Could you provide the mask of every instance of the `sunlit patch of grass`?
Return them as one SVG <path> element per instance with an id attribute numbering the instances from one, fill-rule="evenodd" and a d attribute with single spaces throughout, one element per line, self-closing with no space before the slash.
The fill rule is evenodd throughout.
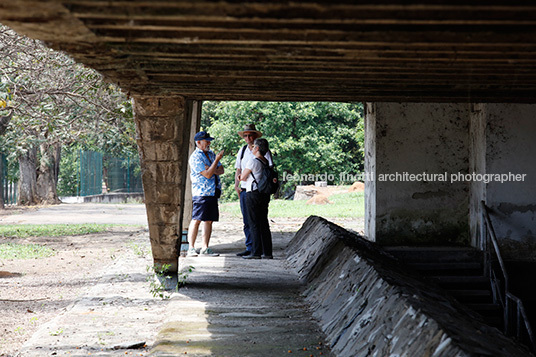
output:
<path id="1" fill-rule="evenodd" d="M 326 204 L 307 204 L 305 200 L 271 200 L 269 208 L 269 217 L 291 217 L 302 218 L 314 215 L 321 216 L 327 218 L 355 218 L 364 216 L 364 194 L 361 192 L 354 192 L 350 193 L 336 194 L 327 197 L 330 203 Z"/>
<path id="2" fill-rule="evenodd" d="M 76 235 L 80 235 L 92 233 L 99 233 L 104 232 L 114 225 L 110 224 L 52 224 L 48 225 L 0 225 L 0 237 L 9 238 L 16 238 L 39 237 L 45 236 L 50 237 L 54 237 Z"/>
<path id="3" fill-rule="evenodd" d="M 269 217 L 305 218 L 314 215 L 321 216 L 327 218 L 349 218 L 364 217 L 364 192 L 349 192 L 348 193 L 332 194 L 328 199 L 330 203 L 326 204 L 307 204 L 305 200 L 293 200 L 271 199 L 269 207 Z M 220 207 L 222 211 L 235 217 L 241 217 L 239 202 L 223 203 Z"/>
<path id="4" fill-rule="evenodd" d="M 55 251 L 51 248 L 39 245 L 33 244 L 4 243 L 0 244 L 0 259 L 31 259 L 48 257 L 54 255 Z"/>

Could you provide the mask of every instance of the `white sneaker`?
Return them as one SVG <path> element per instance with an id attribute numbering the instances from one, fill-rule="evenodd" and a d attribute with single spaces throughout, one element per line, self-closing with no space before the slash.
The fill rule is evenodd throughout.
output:
<path id="1" fill-rule="evenodd" d="M 220 255 L 221 254 L 216 253 L 210 248 L 205 248 L 207 249 L 203 249 L 200 251 L 200 255 L 205 256 L 209 256 L 216 257 Z"/>
<path id="2" fill-rule="evenodd" d="M 189 248 L 187 253 L 187 257 L 197 257 L 198 255 L 198 254 L 195 248 Z"/>

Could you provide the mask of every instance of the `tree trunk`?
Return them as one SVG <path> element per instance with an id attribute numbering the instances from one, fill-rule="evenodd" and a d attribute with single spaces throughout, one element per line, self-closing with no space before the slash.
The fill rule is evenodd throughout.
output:
<path id="1" fill-rule="evenodd" d="M 0 116 L 0 136 L 4 135 L 4 134 L 7 129 L 7 127 L 13 115 L 14 111 L 12 109 L 9 114 L 6 116 Z"/>
<path id="2" fill-rule="evenodd" d="M 54 143 L 53 164 L 54 184 L 56 188 L 58 183 L 59 177 L 60 168 L 61 156 L 61 147 L 62 147 L 60 143 L 56 143 L 55 145 Z"/>
<path id="3" fill-rule="evenodd" d="M 39 204 L 58 204 L 61 202 L 57 196 L 55 180 L 55 163 L 53 151 L 49 144 L 44 143 L 40 145 L 40 152 L 41 156 L 39 166 L 36 177 L 36 199 Z"/>
<path id="4" fill-rule="evenodd" d="M 19 156 L 19 170 L 20 178 L 18 186 L 19 196 L 17 202 L 18 205 L 33 205 L 37 203 L 36 198 L 36 168 L 37 152 L 35 148 L 31 148 L 26 154 Z"/>

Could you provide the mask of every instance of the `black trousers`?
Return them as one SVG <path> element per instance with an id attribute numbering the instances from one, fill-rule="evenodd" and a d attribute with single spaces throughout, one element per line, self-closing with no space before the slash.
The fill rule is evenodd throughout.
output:
<path id="1" fill-rule="evenodd" d="M 252 240 L 252 254 L 259 256 L 263 255 L 270 256 L 272 255 L 272 239 L 268 219 L 268 208 L 270 199 L 270 195 L 261 193 L 257 191 L 248 191 L 246 197 L 249 226 Z"/>

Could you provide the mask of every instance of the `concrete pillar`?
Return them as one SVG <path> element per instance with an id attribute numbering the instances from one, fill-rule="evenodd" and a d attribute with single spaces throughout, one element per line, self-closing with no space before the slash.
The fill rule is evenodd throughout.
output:
<path id="1" fill-rule="evenodd" d="M 178 246 L 180 236 L 184 203 L 186 177 L 188 162 L 188 148 L 190 133 L 190 123 L 188 115 L 188 106 L 193 104 L 181 97 L 134 97 L 135 120 L 137 128 L 137 141 L 140 153 L 142 176 L 149 227 L 151 246 L 155 267 L 160 268 L 166 266 L 168 272 L 173 273 L 178 271 Z"/>
<path id="2" fill-rule="evenodd" d="M 189 139 L 188 150 L 188 157 L 192 154 L 195 149 L 195 143 L 194 138 L 195 134 L 200 130 L 200 126 L 202 106 L 202 102 L 198 101 L 193 101 L 191 106 L 189 106 L 189 111 L 188 115 L 191 121 L 190 135 Z M 186 230 L 192 218 L 192 194 L 191 187 L 190 170 L 188 165 L 185 192 L 185 206 L 183 220 L 183 226 Z"/>
<path id="3" fill-rule="evenodd" d="M 365 121 L 364 125 L 365 131 L 365 163 L 364 165 L 365 173 L 371 176 L 365 180 L 365 235 L 370 241 L 376 241 L 376 186 L 375 173 L 377 172 L 376 163 L 376 116 L 375 112 L 376 106 L 370 102 L 365 105 Z"/>
<path id="4" fill-rule="evenodd" d="M 472 118 L 472 127 L 478 128 L 474 133 L 474 141 L 478 143 L 477 162 L 481 172 L 496 176 L 488 176 L 489 182 L 482 181 L 472 191 L 472 206 L 482 199 L 492 209 L 491 218 L 505 258 L 518 260 L 533 259 L 536 248 L 536 167 L 535 163 L 536 151 L 536 141 L 534 137 L 536 130 L 536 104 L 479 104 L 474 106 Z M 477 229 L 480 218 L 480 210 L 472 209 L 471 214 L 471 221 L 472 231 Z"/>
<path id="5" fill-rule="evenodd" d="M 483 111 L 476 105 L 472 105 L 470 121 L 470 147 L 471 153 L 469 163 L 471 173 L 481 174 L 486 172 L 486 119 Z M 476 247 L 480 249 L 484 249 L 481 233 L 481 201 L 486 199 L 486 186 L 483 180 L 472 180 L 470 186 L 470 205 L 469 209 L 470 219 L 470 226 L 471 246 Z"/>
<path id="6" fill-rule="evenodd" d="M 450 182 L 451 176 L 460 173 L 467 173 L 469 169 L 469 122 L 470 106 L 466 104 L 408 103 L 367 103 L 366 108 L 365 127 L 366 141 L 365 167 L 368 173 L 373 173 L 374 180 L 367 182 L 365 191 L 366 207 L 365 232 L 369 239 L 383 245 L 469 245 L 469 198 L 470 182 Z"/>
<path id="7" fill-rule="evenodd" d="M 193 207 L 191 186 L 190 169 L 188 165 L 185 187 L 184 206 L 182 221 L 182 242 L 180 250 L 180 255 L 185 257 L 188 247 L 187 235 L 189 224 L 191 220 Z M 188 148 L 188 157 L 192 154 L 195 149 L 195 145 L 194 136 L 200 129 L 202 106 L 202 101 L 192 101 L 191 105 L 188 105 L 188 118 L 190 118 L 190 134 Z"/>

